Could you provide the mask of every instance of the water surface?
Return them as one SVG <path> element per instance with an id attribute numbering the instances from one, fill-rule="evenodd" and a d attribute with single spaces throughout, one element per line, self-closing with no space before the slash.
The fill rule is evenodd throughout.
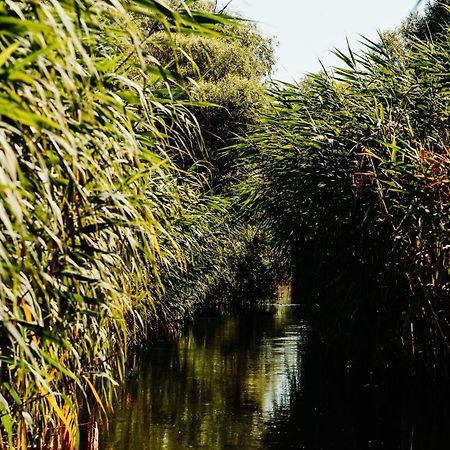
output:
<path id="1" fill-rule="evenodd" d="M 364 380 L 356 380 L 341 371 L 337 373 L 330 365 L 330 343 L 313 346 L 310 338 L 306 346 L 308 329 L 296 305 L 275 305 L 265 312 L 254 312 L 231 317 L 202 318 L 187 326 L 177 343 L 161 343 L 135 357 L 133 377 L 122 389 L 108 427 L 100 426 L 100 449 L 105 450 L 286 450 L 290 449 L 317 450 L 448 450 L 450 446 L 450 391 L 445 387 L 399 380 L 394 383 L 379 384 Z"/>
<path id="2" fill-rule="evenodd" d="M 214 450 L 233 449 L 265 449 L 264 438 L 268 423 L 276 417 L 289 416 L 292 400 L 292 387 L 297 384 L 299 362 L 306 329 L 298 314 L 298 308 L 294 305 L 272 306 L 268 312 L 254 313 L 232 317 L 197 319 L 194 325 L 189 325 L 178 343 L 160 344 L 140 355 L 135 373 L 138 379 L 129 381 L 109 423 L 109 432 L 103 428 L 100 448 L 110 450 L 173 450 L 196 449 Z"/>

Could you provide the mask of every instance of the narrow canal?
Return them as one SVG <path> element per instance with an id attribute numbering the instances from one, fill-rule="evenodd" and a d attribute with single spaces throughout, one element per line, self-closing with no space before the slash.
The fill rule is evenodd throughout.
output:
<path id="1" fill-rule="evenodd" d="M 265 437 L 268 425 L 276 416 L 289 415 L 293 389 L 298 382 L 299 359 L 305 334 L 305 327 L 298 315 L 298 307 L 294 305 L 272 306 L 267 312 L 254 313 L 232 317 L 199 319 L 185 330 L 183 337 L 177 344 L 160 344 L 140 355 L 135 372 L 136 379 L 128 382 L 113 416 L 109 421 L 109 430 L 103 429 L 100 448 L 109 450 L 260 449 L 265 448 Z"/>
<path id="2" fill-rule="evenodd" d="M 449 394 L 427 386 L 398 387 L 390 388 L 368 383 L 351 383 L 345 377 L 338 378 L 321 364 L 317 365 L 312 361 L 323 356 L 306 347 L 308 328 L 302 319 L 297 305 L 273 305 L 264 312 L 244 314 L 230 317 L 201 318 L 186 327 L 180 340 L 175 343 L 160 343 L 136 357 L 132 376 L 121 390 L 109 423 L 100 426 L 100 450 L 257 450 L 286 450 L 290 449 L 321 450 L 361 450 L 365 449 L 440 450 L 448 449 L 450 438 Z"/>

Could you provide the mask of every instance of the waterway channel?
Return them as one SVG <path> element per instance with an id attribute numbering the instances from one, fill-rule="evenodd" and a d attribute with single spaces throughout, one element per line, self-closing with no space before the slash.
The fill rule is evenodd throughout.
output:
<path id="1" fill-rule="evenodd" d="M 113 415 L 109 421 L 109 429 L 103 428 L 100 448 L 107 450 L 172 450 L 203 449 L 207 450 L 238 449 L 264 449 L 267 424 L 277 416 L 288 415 L 291 407 L 291 394 L 298 381 L 298 369 L 306 328 L 299 316 L 297 305 L 280 305 L 270 307 L 267 311 L 230 317 L 197 319 L 194 325 L 189 325 L 178 343 L 160 343 L 139 356 L 139 362 L 133 372 L 134 380 L 129 380 Z"/>
<path id="2" fill-rule="evenodd" d="M 276 304 L 264 311 L 225 317 L 199 318 L 192 324 L 188 324 L 178 342 L 161 342 L 135 357 L 130 378 L 121 390 L 109 423 L 100 425 L 99 450 L 289 450 L 362 450 L 366 449 L 409 450 L 442 450 L 450 448 L 450 421 L 448 395 L 426 386 L 404 389 L 400 386 L 393 389 L 369 383 L 351 383 L 344 378 L 338 379 L 320 365 L 310 364 L 316 355 L 309 347 L 305 354 L 309 326 L 302 320 L 300 306 L 287 304 Z"/>

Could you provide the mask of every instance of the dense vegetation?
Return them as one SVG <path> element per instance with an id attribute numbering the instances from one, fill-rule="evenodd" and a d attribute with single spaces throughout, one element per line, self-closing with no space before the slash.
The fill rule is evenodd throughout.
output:
<path id="1" fill-rule="evenodd" d="M 152 0 L 125 2 L 92 0 L 34 2 L 6 0 L 0 3 L 0 137 L 1 141 L 0 168 L 2 199 L 0 206 L 1 389 L 0 393 L 1 447 L 46 446 L 76 448 L 78 437 L 77 417 L 81 406 L 90 397 L 103 411 L 111 400 L 112 386 L 123 380 L 127 345 L 138 344 L 162 329 L 171 332 L 178 321 L 204 300 L 208 292 L 231 281 L 240 264 L 238 259 L 225 272 L 222 261 L 238 253 L 244 260 L 255 237 L 247 227 L 245 236 L 232 216 L 232 196 L 213 194 L 206 157 L 207 142 L 195 114 L 206 102 L 192 95 L 193 87 L 201 84 L 171 68 L 172 60 L 158 62 L 151 47 L 157 41 L 173 56 L 186 53 L 177 41 L 231 39 L 230 28 L 242 29 L 242 36 L 257 35 L 225 17 L 204 9 L 189 11 L 185 3 L 170 6 Z M 190 57 L 182 66 L 198 67 L 198 61 Z"/>
<path id="2" fill-rule="evenodd" d="M 450 36 L 445 9 L 432 4 L 424 18 L 412 18 L 401 31 L 386 33 L 358 54 L 337 52 L 347 67 L 310 76 L 297 85 L 277 84 L 263 86 L 273 64 L 271 42 L 261 37 L 254 25 L 217 13 L 210 2 L 51 0 L 46 2 L 4 0 L 0 2 L 0 319 L 0 448 L 77 448 L 80 407 L 92 400 L 103 411 L 111 403 L 112 387 L 124 379 L 127 346 L 140 345 L 156 334 L 176 332 L 178 323 L 198 309 L 223 307 L 272 294 L 276 282 L 291 274 L 298 297 L 315 318 L 323 339 L 341 361 L 367 371 L 392 367 L 410 372 L 446 373 L 450 332 L 449 225 L 449 74 Z"/>
<path id="3" fill-rule="evenodd" d="M 342 61 L 342 68 L 308 77 L 298 85 L 273 87 L 273 108 L 242 148 L 245 158 L 243 163 L 249 172 L 242 187 L 250 214 L 258 212 L 260 217 L 275 234 L 275 245 L 286 247 L 291 251 L 295 283 L 304 304 L 309 305 L 331 354 L 339 355 L 343 366 L 358 366 L 358 370 L 386 369 L 393 366 L 412 372 L 443 373 L 447 369 L 450 335 L 449 280 L 449 133 L 449 99 L 448 94 L 450 35 L 448 28 L 441 24 L 441 31 L 432 38 L 420 36 L 426 19 L 409 21 L 403 33 L 391 32 L 380 36 L 379 42 L 368 42 L 360 54 L 336 52 Z"/>

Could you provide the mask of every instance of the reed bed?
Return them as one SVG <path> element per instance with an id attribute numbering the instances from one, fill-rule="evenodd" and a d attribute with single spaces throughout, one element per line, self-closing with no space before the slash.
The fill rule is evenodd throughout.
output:
<path id="1" fill-rule="evenodd" d="M 422 39 L 411 33 L 394 32 L 382 34 L 377 42 L 366 41 L 363 51 L 335 51 L 341 60 L 341 67 L 308 76 L 297 85 L 277 84 L 272 89 L 273 108 L 254 132 L 240 147 L 242 153 L 241 168 L 247 175 L 240 188 L 244 201 L 244 213 L 257 216 L 274 234 L 274 245 L 285 250 L 293 265 L 293 275 L 300 297 L 322 324 L 323 337 L 337 355 L 338 342 L 343 366 L 351 367 L 361 360 L 367 374 L 375 369 L 389 370 L 392 366 L 410 373 L 424 372 L 430 374 L 447 373 L 450 334 L 449 281 L 449 170 L 450 164 L 448 123 L 450 114 L 448 96 L 450 33 L 447 27 L 432 39 Z"/>
<path id="2" fill-rule="evenodd" d="M 104 413 L 112 399 L 111 387 L 124 379 L 124 361 L 130 336 L 145 336 L 158 319 L 170 324 L 173 314 L 164 303 L 160 272 L 174 266 L 182 272 L 186 259 L 182 249 L 183 228 L 178 223 L 201 212 L 203 178 L 179 170 L 168 156 L 203 145 L 199 127 L 183 100 L 177 100 L 182 89 L 153 55 L 143 53 L 144 43 L 153 33 L 218 35 L 213 27 L 228 20 L 224 15 L 189 10 L 184 2 L 176 8 L 157 1 L 76 0 L 22 1 L 5 0 L 0 3 L 0 190 L 0 374 L 0 448 L 77 448 L 79 439 L 78 416 L 81 403 L 90 397 Z M 140 26 L 140 17 L 148 25 L 147 29 Z"/>
<path id="3" fill-rule="evenodd" d="M 225 305 L 271 295 L 275 283 L 292 275 L 298 298 L 320 321 L 325 339 L 348 367 L 364 358 L 364 370 L 399 368 L 412 374 L 421 371 L 434 376 L 447 372 L 450 331 L 449 226 L 449 77 L 450 31 L 441 25 L 430 39 L 410 30 L 382 34 L 377 42 L 367 41 L 363 52 L 335 51 L 342 61 L 341 68 L 308 76 L 297 85 L 274 83 L 266 96 L 262 82 L 272 67 L 271 43 L 259 36 L 255 28 L 216 11 L 209 2 L 184 2 L 96 0 L 0 1 L 0 229 L 0 448 L 78 448 L 80 408 L 94 404 L 105 416 L 113 398 L 113 387 L 124 380 L 127 347 L 144 343 L 157 332 L 175 333 L 181 320 L 200 308 L 222 310 Z M 233 146 L 237 135 L 245 139 Z"/>

